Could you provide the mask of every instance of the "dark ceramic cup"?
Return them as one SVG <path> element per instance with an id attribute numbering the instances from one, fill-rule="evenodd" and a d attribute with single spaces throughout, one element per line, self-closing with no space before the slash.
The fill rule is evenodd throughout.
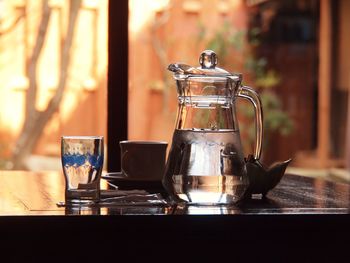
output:
<path id="1" fill-rule="evenodd" d="M 120 142 L 121 154 L 121 169 L 123 174 L 127 177 L 132 180 L 149 181 L 161 180 L 163 176 L 165 165 L 166 156 L 167 142 L 155 141 L 136 141 L 129 140 Z"/>

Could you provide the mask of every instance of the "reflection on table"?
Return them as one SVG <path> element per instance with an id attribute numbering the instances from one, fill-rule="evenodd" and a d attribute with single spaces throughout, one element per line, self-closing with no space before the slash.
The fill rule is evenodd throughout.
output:
<path id="1" fill-rule="evenodd" d="M 120 205 L 99 205 L 91 207 L 58 207 L 57 203 L 64 200 L 64 178 L 61 172 L 32 172 L 10 171 L 0 171 L 0 215 L 227 215 L 248 214 L 252 215 L 265 214 L 349 214 L 350 208 L 350 186 L 346 184 L 334 183 L 326 180 L 310 178 L 286 174 L 277 187 L 268 193 L 267 198 L 261 200 L 260 196 L 254 196 L 252 199 L 244 201 L 235 205 L 226 206 L 222 205 L 218 206 L 187 206 L 183 204 L 173 205 L 168 204 L 162 205 L 130 205 L 126 204 Z M 105 180 L 101 180 L 101 189 L 104 191 L 109 191 L 108 185 Z"/>

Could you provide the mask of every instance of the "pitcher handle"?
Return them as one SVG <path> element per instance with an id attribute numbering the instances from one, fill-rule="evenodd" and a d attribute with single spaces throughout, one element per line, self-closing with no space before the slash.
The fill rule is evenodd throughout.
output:
<path id="1" fill-rule="evenodd" d="M 254 152 L 254 157 L 256 160 L 260 159 L 261 155 L 262 148 L 263 132 L 263 114 L 261 102 L 259 95 L 251 88 L 247 86 L 241 86 L 238 90 L 238 97 L 240 97 L 244 98 L 248 100 L 254 105 L 255 113 L 256 135 L 255 147 Z"/>

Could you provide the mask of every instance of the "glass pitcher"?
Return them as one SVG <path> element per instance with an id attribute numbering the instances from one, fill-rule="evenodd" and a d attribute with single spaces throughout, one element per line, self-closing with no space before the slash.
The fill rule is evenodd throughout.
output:
<path id="1" fill-rule="evenodd" d="M 189 204 L 230 204 L 241 200 L 249 183 L 235 110 L 236 97 L 241 97 L 249 100 L 254 105 L 256 121 L 256 140 L 254 152 L 254 158 L 259 159 L 261 154 L 263 130 L 263 119 L 260 99 L 258 95 L 253 89 L 241 85 L 242 75 L 230 73 L 216 66 L 218 61 L 216 53 L 210 50 L 204 50 L 199 59 L 200 67 L 193 67 L 183 64 L 170 64 L 168 69 L 173 72 L 177 86 L 178 98 L 178 109 L 175 129 L 163 179 L 163 184 L 171 199 L 176 202 L 185 202 Z"/>

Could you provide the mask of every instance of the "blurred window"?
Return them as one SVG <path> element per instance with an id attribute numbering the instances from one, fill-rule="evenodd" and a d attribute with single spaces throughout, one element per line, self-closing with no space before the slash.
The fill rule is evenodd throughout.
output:
<path id="1" fill-rule="evenodd" d="M 60 156 L 60 135 L 106 135 L 107 97 L 107 50 L 108 0 L 45 0 L 41 1 L 31 0 L 0 0 L 0 153 L 0 169 L 56 170 L 61 169 Z"/>

